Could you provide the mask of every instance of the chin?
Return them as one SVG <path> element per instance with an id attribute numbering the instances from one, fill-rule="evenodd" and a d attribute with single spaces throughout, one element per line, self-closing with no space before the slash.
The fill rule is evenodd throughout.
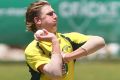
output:
<path id="1" fill-rule="evenodd" d="M 57 32 L 57 28 L 53 28 L 51 31 L 52 33 L 56 33 Z"/>
<path id="2" fill-rule="evenodd" d="M 52 33 L 56 33 L 57 31 L 57 25 L 54 24 L 54 25 L 49 26 L 49 27 L 48 31 Z"/>
<path id="3" fill-rule="evenodd" d="M 57 30 L 53 30 L 50 32 L 55 33 L 57 32 Z"/>

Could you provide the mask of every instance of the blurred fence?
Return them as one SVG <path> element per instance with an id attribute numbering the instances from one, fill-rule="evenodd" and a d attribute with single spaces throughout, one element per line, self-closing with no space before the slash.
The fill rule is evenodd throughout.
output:
<path id="1" fill-rule="evenodd" d="M 96 52 L 87 56 L 80 58 L 80 60 L 105 60 L 103 59 L 118 60 L 120 57 L 120 45 L 119 45 L 115 43 L 112 43 L 108 44 L 103 48 Z M 12 61 L 20 62 L 24 62 L 25 61 L 24 50 L 23 48 L 17 47 L 12 47 L 4 44 L 0 44 L 0 61 L 4 61 L 2 62 L 6 61 L 10 61 L 14 62 Z"/>

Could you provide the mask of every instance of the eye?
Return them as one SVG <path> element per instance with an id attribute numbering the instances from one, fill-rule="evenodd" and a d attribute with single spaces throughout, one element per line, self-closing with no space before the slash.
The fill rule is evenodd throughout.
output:
<path id="1" fill-rule="evenodd" d="M 48 15 L 50 16 L 54 16 L 52 15 L 56 12 L 49 12 Z"/>

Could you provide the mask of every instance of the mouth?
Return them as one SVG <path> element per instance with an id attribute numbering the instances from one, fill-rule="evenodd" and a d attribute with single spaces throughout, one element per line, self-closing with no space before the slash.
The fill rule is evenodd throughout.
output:
<path id="1" fill-rule="evenodd" d="M 57 22 L 57 19 L 54 19 L 53 22 Z"/>
<path id="2" fill-rule="evenodd" d="M 57 22 L 57 20 L 52 21 L 55 22 Z"/>
<path id="3" fill-rule="evenodd" d="M 54 24 L 57 24 L 57 21 L 53 21 Z"/>

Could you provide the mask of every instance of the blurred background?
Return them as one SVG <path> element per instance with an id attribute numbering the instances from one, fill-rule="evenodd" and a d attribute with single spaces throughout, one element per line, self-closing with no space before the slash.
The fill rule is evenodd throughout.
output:
<path id="1" fill-rule="evenodd" d="M 75 70 L 75 80 L 105 80 L 120 80 L 120 61 L 120 26 L 120 0 L 48 0 L 48 1 L 52 6 L 55 10 L 58 16 L 58 31 L 63 33 L 72 32 L 78 32 L 89 35 L 96 35 L 100 36 L 104 38 L 106 42 L 106 47 L 105 47 L 98 51 L 88 56 L 78 59 Z M 28 73 L 28 69 L 26 64 L 25 63 L 24 50 L 27 45 L 33 40 L 33 33 L 29 32 L 26 31 L 25 20 L 25 15 L 26 9 L 28 5 L 37 0 L 0 0 L 0 80 L 22 80 L 20 79 L 26 80 L 30 80 L 30 74 Z"/>

